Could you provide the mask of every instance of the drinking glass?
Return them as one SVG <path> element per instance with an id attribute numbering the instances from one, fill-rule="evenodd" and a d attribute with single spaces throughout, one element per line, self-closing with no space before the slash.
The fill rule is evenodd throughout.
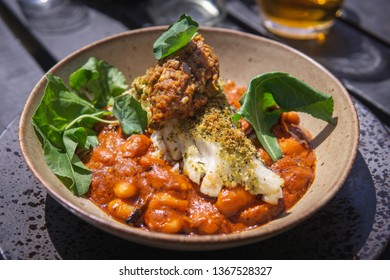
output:
<path id="1" fill-rule="evenodd" d="M 88 20 L 88 15 L 87 10 L 80 5 L 78 5 L 68 0 L 18 0 L 18 3 L 26 19 L 33 29 L 43 32 L 56 32 L 54 33 L 69 32 L 75 30 L 84 26 Z"/>
<path id="2" fill-rule="evenodd" d="M 147 9 L 152 19 L 156 25 L 164 25 L 171 24 L 178 20 L 178 19 L 182 13 L 186 13 L 199 23 L 200 25 L 207 26 L 212 26 L 216 24 L 222 20 L 225 15 L 224 4 L 222 0 L 167 0 L 163 1 L 159 0 L 149 0 Z"/>
<path id="3" fill-rule="evenodd" d="M 262 12 L 264 19 L 263 24 L 269 31 L 277 35 L 294 39 L 312 39 L 316 38 L 321 34 L 326 34 L 334 23 L 336 17 L 341 14 L 341 7 L 343 3 L 343 0 L 257 0 L 259 6 Z"/>

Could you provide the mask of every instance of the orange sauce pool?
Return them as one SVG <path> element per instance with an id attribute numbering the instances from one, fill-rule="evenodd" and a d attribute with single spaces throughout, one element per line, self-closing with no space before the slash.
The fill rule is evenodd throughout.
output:
<path id="1" fill-rule="evenodd" d="M 299 116 L 294 113 L 282 114 L 281 120 L 273 129 L 282 150 L 283 158 L 274 163 L 258 143 L 254 140 L 260 156 L 268 167 L 284 179 L 283 197 L 276 206 L 262 201 L 261 196 L 252 195 L 240 186 L 233 188 L 224 188 L 216 199 L 200 193 L 198 185 L 194 183 L 166 162 L 153 156 L 153 144 L 147 135 L 133 135 L 127 138 L 123 136 L 120 127 L 105 126 L 98 134 L 99 145 L 94 149 L 86 162 L 87 167 L 92 171 L 92 181 L 90 190 L 88 194 L 89 199 L 117 220 L 147 230 L 168 233 L 199 234 L 210 234 L 240 232 L 264 224 L 275 218 L 293 206 L 304 194 L 313 182 L 315 174 L 315 155 L 309 144 L 309 136 L 299 126 Z M 239 107 L 238 100 L 246 89 L 238 87 L 232 82 L 227 82 L 225 90 L 229 103 L 233 106 Z M 248 123 L 242 120 L 242 128 L 249 135 L 253 133 L 252 129 Z"/>

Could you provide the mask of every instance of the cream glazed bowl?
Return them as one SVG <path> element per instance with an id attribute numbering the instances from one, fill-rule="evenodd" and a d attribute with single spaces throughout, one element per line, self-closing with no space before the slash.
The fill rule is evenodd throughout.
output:
<path id="1" fill-rule="evenodd" d="M 333 116 L 338 123 L 333 125 L 300 113 L 301 125 L 310 132 L 313 138 L 312 144 L 317 155 L 316 174 L 314 182 L 302 199 L 284 215 L 258 228 L 234 234 L 216 235 L 192 235 L 168 234 L 146 231 L 123 224 L 113 219 L 86 198 L 73 195 L 50 170 L 45 161 L 42 147 L 31 123 L 31 119 L 43 95 L 47 79 L 43 76 L 33 90 L 24 108 L 21 118 L 19 130 L 19 143 L 24 158 L 32 172 L 46 188 L 48 193 L 64 207 L 81 219 L 105 231 L 124 239 L 150 246 L 172 249 L 189 250 L 210 250 L 233 247 L 260 241 L 281 233 L 299 224 L 322 208 L 341 188 L 353 164 L 357 152 L 359 132 L 357 115 L 348 93 L 339 81 L 323 67 L 298 51 L 276 42 L 256 36 L 236 31 L 216 28 L 201 28 L 200 33 L 205 37 L 205 42 L 213 47 L 220 61 L 220 77 L 233 80 L 238 85 L 246 86 L 252 77 L 265 72 L 275 71 L 286 72 L 304 81 L 313 87 L 333 96 L 335 105 Z M 152 51 L 152 45 L 167 27 L 153 27 L 122 33 L 91 44 L 73 53 L 55 65 L 50 71 L 67 82 L 70 74 L 84 64 L 89 57 L 94 56 L 104 60 L 121 70 L 127 78 L 128 85 L 136 77 L 144 74 L 145 70 L 155 62 Z"/>

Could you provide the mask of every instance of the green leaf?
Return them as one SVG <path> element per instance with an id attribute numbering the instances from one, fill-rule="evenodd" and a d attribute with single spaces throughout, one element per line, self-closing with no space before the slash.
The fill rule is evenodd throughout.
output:
<path id="1" fill-rule="evenodd" d="M 64 145 L 65 149 L 59 149 L 52 144 L 39 129 L 39 127 L 34 126 L 36 131 L 40 138 L 44 151 L 44 156 L 47 163 L 52 172 L 76 195 L 81 196 L 87 192 L 92 178 L 91 172 L 80 160 L 75 154 L 75 152 L 77 145 L 76 141 L 82 141 L 86 147 L 87 145 L 88 132 L 82 128 L 77 128 L 65 131 L 64 136 Z"/>
<path id="2" fill-rule="evenodd" d="M 96 135 L 92 128 L 98 120 L 97 117 L 106 115 L 107 111 L 98 110 L 89 102 L 78 96 L 67 88 L 61 79 L 51 74 L 47 74 L 47 83 L 43 97 L 32 118 L 32 123 L 39 137 L 43 147 L 45 159 L 49 167 L 73 193 L 80 196 L 84 194 L 88 191 L 91 180 L 91 173 L 88 169 L 75 154 L 76 148 L 88 150 L 98 144 Z"/>
<path id="3" fill-rule="evenodd" d="M 62 140 L 62 133 L 69 123 L 81 115 L 86 114 L 94 114 L 100 111 L 91 104 L 91 103 L 81 98 L 74 93 L 69 91 L 61 79 L 51 74 L 47 74 L 47 83 L 44 95 L 32 118 L 34 126 L 38 127 L 41 132 L 50 143 L 56 148 L 63 149 L 64 147 Z M 89 127 L 92 127 L 96 121 L 86 120 L 83 124 Z"/>
<path id="4" fill-rule="evenodd" d="M 333 98 L 330 96 L 317 90 L 300 80 L 286 73 L 278 72 L 271 72 L 257 76 L 250 81 L 247 91 L 240 101 L 242 105 L 238 112 L 233 117 L 233 121 L 237 122 L 241 116 L 251 123 L 255 130 L 258 139 L 270 156 L 275 161 L 283 156 L 276 138 L 272 133 L 272 126 L 276 124 L 282 112 L 295 111 L 308 113 L 314 117 L 321 119 L 328 122 L 333 122 L 332 116 L 333 112 Z M 279 109 L 274 109 L 276 104 Z"/>
<path id="5" fill-rule="evenodd" d="M 72 89 L 76 91 L 82 97 L 88 100 L 98 108 L 102 108 L 110 104 L 113 98 L 123 93 L 128 87 L 124 76 L 120 71 L 103 60 L 99 60 L 92 56 L 82 67 L 70 75 L 69 79 L 69 83 Z"/>
<path id="6" fill-rule="evenodd" d="M 122 127 L 124 134 L 129 135 L 136 133 L 142 133 L 146 129 L 148 120 L 147 117 L 147 112 L 144 110 L 139 102 L 129 94 L 125 94 L 115 98 L 113 109 L 113 113 L 116 118 L 120 123 Z"/>
<path id="7" fill-rule="evenodd" d="M 155 42 L 153 46 L 153 51 L 154 55 L 157 60 L 166 57 L 171 54 L 183 47 L 190 42 L 197 32 L 199 24 L 186 14 L 182 14 L 177 22 L 171 25 Z"/>
<path id="8" fill-rule="evenodd" d="M 80 196 L 84 194 L 88 191 L 91 180 L 91 173 L 85 165 L 80 160 L 75 153 L 77 147 L 87 150 L 97 145 L 97 138 L 92 128 L 97 121 L 94 119 L 79 117 L 92 115 L 105 114 L 105 111 L 101 111 L 97 109 L 89 102 L 81 98 L 74 93 L 69 91 L 61 79 L 51 74 L 47 74 L 47 83 L 43 97 L 32 118 L 32 123 L 39 137 L 43 147 L 45 159 L 49 167 L 73 193 Z M 71 124 L 86 126 L 69 129 L 66 128 Z M 79 122 L 75 122 L 78 118 Z"/>
<path id="9" fill-rule="evenodd" d="M 99 144 L 98 139 L 94 130 L 93 129 L 85 128 L 87 133 L 86 141 L 84 146 L 82 147 L 86 150 L 96 147 Z"/>
<path id="10" fill-rule="evenodd" d="M 63 142 L 65 147 L 66 155 L 69 164 L 66 171 L 68 173 L 66 177 L 70 179 L 73 183 L 68 188 L 75 194 L 80 196 L 86 193 L 89 189 L 92 177 L 91 171 L 86 167 L 75 153 L 78 146 L 88 150 L 91 147 L 90 138 L 92 136 L 87 134 L 91 133 L 91 130 L 87 131 L 84 127 L 79 127 L 65 130 L 63 137 Z"/>
<path id="11" fill-rule="evenodd" d="M 334 103 L 332 97 L 313 88 L 306 83 L 286 73 L 276 72 L 263 75 L 262 84 L 265 90 L 272 93 L 272 95 L 278 105 L 284 112 L 293 111 L 305 112 L 315 117 L 331 123 L 333 122 L 332 116 Z"/>
<path id="12" fill-rule="evenodd" d="M 32 123 L 43 146 L 45 159 L 49 167 L 66 186 L 76 195 L 81 196 L 88 191 L 92 177 L 91 172 L 82 162 L 76 154 L 76 150 L 82 150 L 87 151 L 99 144 L 93 128 L 96 122 L 119 123 L 101 118 L 107 115 L 112 115 L 112 112 L 99 109 L 106 106 L 127 89 L 124 76 L 119 70 L 102 61 L 92 57 L 79 69 L 70 76 L 70 85 L 77 94 L 69 90 L 60 78 L 50 74 L 46 75 L 47 83 L 43 97 L 32 118 Z"/>

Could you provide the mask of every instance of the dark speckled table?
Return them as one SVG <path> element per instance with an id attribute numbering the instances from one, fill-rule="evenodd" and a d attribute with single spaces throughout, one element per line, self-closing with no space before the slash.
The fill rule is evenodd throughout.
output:
<path id="1" fill-rule="evenodd" d="M 258 22 L 259 14 L 254 6 L 255 0 L 226 0 L 227 17 L 217 26 L 236 29 L 275 39 L 294 47 L 320 62 L 341 80 L 353 96 L 359 116 L 361 131 L 361 140 L 358 154 L 349 177 L 337 195 L 320 211 L 302 224 L 282 234 L 262 242 L 233 249 L 207 252 L 195 252 L 187 253 L 151 248 L 126 241 L 101 231 L 81 220 L 63 208 L 47 194 L 44 188 L 32 175 L 24 163 L 18 147 L 17 132 L 20 112 L 29 93 L 40 77 L 58 61 L 73 51 L 98 39 L 130 29 L 153 25 L 145 9 L 146 1 L 106 0 L 89 1 L 85 0 L 73 1 L 81 4 L 86 11 L 87 23 L 73 32 L 43 32 L 34 28 L 26 18 L 14 0 L 0 0 L 0 93 L 1 97 L 0 110 L 0 258 L 7 259 L 133 259 L 206 259 L 390 259 L 390 250 L 387 245 L 390 237 L 390 192 L 389 165 L 390 137 L 388 131 L 390 115 L 390 41 L 389 26 L 380 22 L 387 22 L 390 6 L 387 0 L 372 0 L 368 6 L 365 0 L 345 0 L 345 14 L 337 22 L 324 44 L 285 40 L 268 33 Z"/>

